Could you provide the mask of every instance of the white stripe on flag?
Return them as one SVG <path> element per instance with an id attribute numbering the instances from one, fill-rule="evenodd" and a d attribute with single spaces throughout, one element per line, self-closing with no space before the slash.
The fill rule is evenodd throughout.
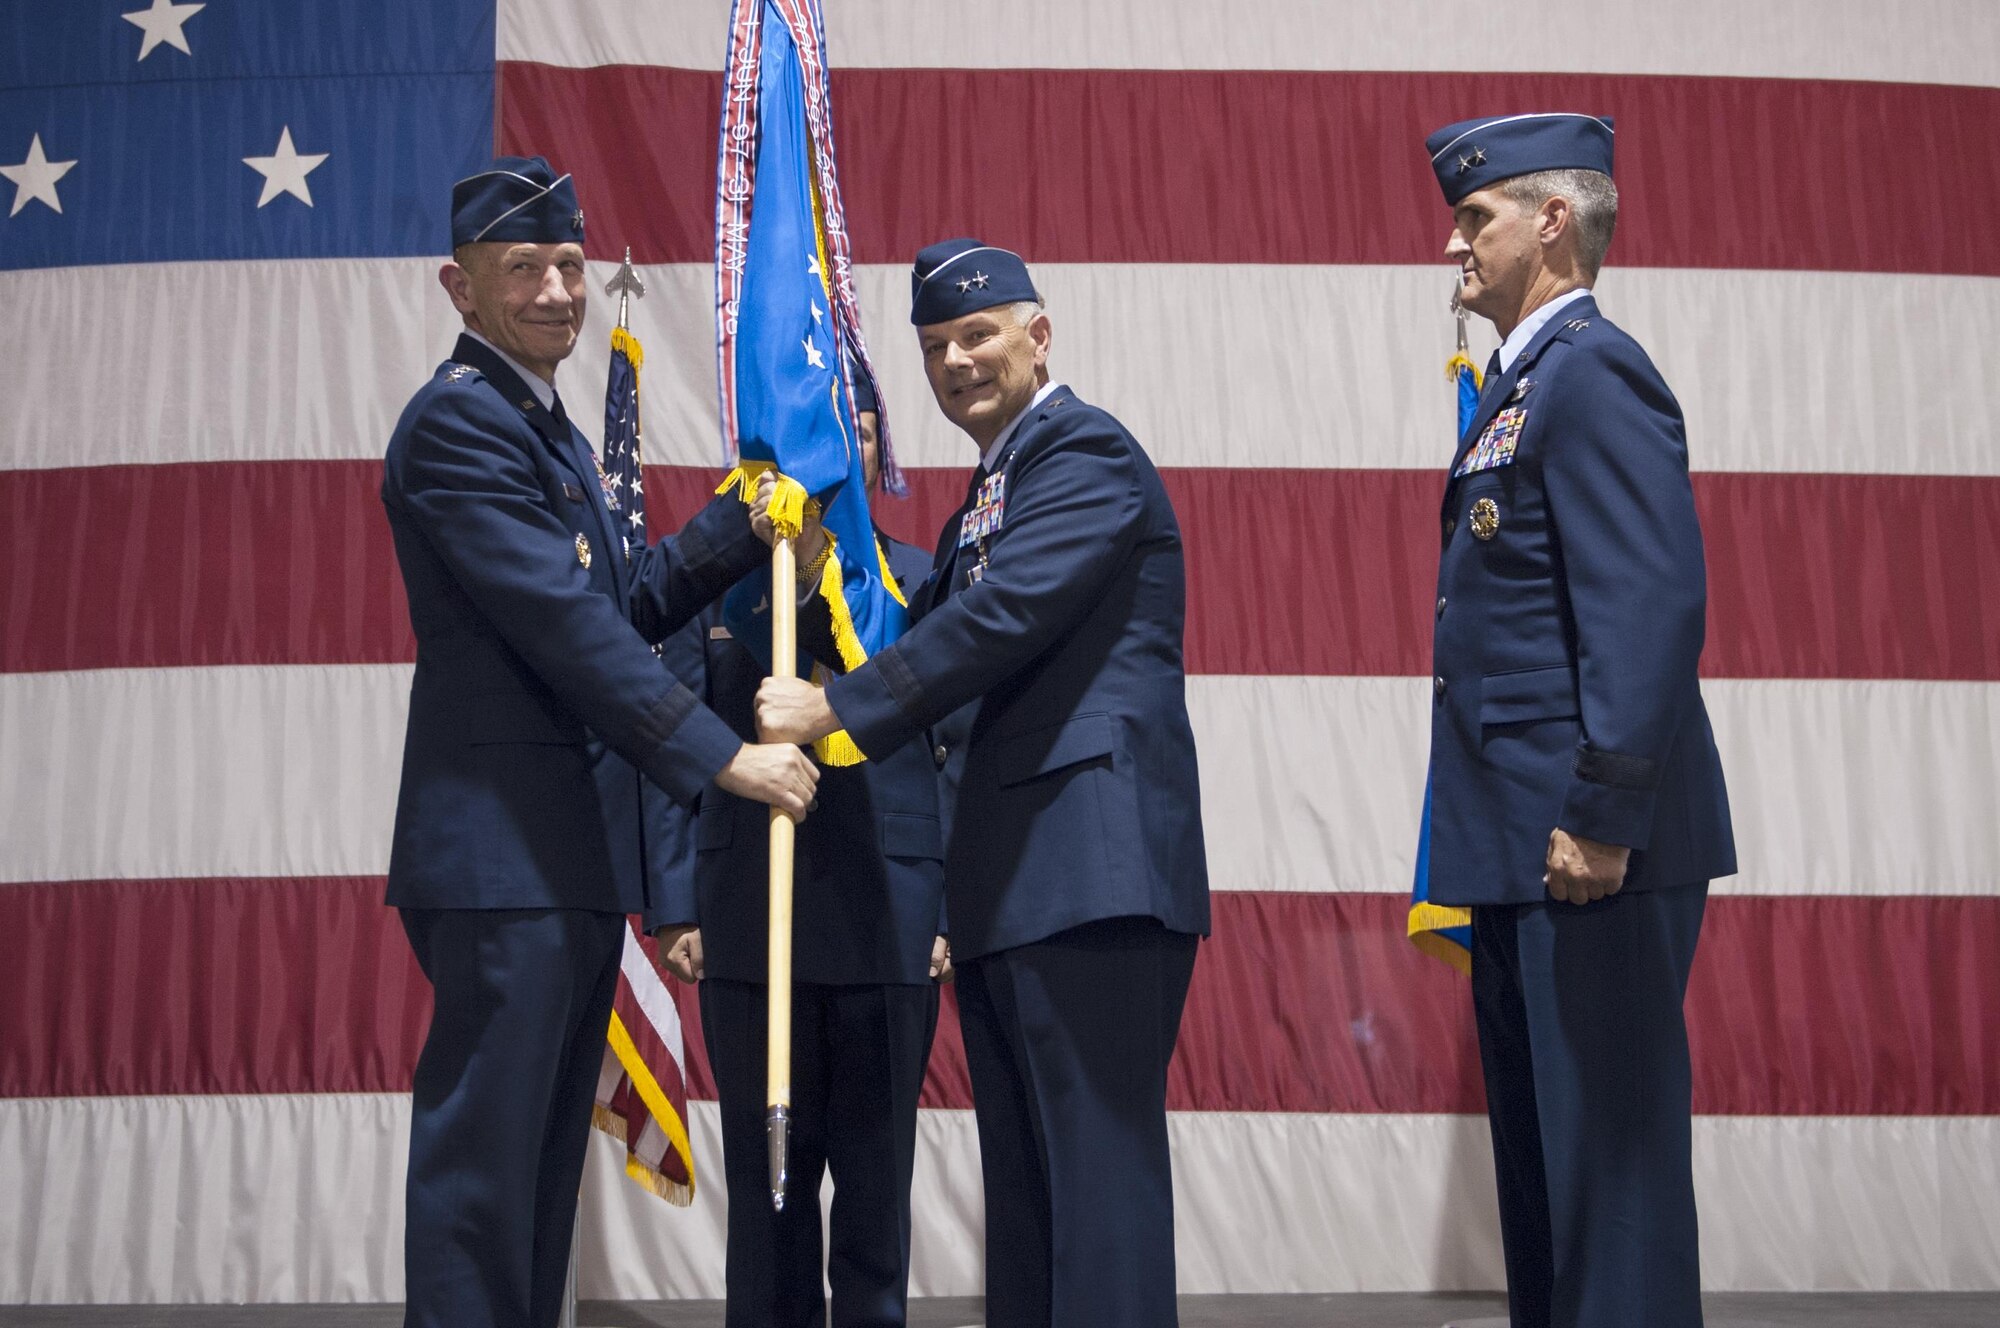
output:
<path id="1" fill-rule="evenodd" d="M 40 752 L 38 761 L 0 763 L 0 881 L 382 874 L 386 869 L 411 668 L 402 664 L 170 669 L 0 675 L 0 727 L 12 750 Z M 1718 886 L 1720 892 L 1799 894 L 1995 894 L 2000 828 L 1989 805 L 2000 780 L 2000 684 L 1896 681 L 1712 680 L 1704 685 L 1732 791 L 1742 875 Z M 1188 680 L 1199 753 L 1211 874 L 1221 889 L 1404 892 L 1408 887 L 1428 742 L 1432 691 L 1418 678 L 1206 676 Z"/>
<path id="2" fill-rule="evenodd" d="M 309 1095 L 0 1100 L 0 1228 L 22 1235 L 0 1247 L 0 1302 L 391 1301 L 402 1297 L 401 1247 L 409 1098 L 402 1095 Z M 1498 1287 L 1501 1275 L 1489 1145 L 1483 1118 L 1419 1114 L 1172 1113 L 1181 1293 L 1448 1290 Z M 1992 1183 L 2000 1118 L 1697 1117 L 1695 1165 L 1705 1287 L 1711 1290 L 1972 1290 L 2000 1284 L 2000 1187 Z M 725 1191 L 705 1184 L 691 1209 L 672 1211 L 623 1177 L 624 1148 L 594 1136 L 583 1195 L 581 1295 L 595 1300 L 722 1296 Z M 915 1168 L 912 1295 L 978 1295 L 982 1222 L 977 1143 L 970 1111 L 922 1111 Z M 693 1102 L 690 1122 L 699 1173 L 722 1177 L 716 1105 Z"/>
<path id="3" fill-rule="evenodd" d="M 1994 7 L 1983 0 L 1910 0 L 1895 13 L 1894 40 L 1884 40 L 1884 10 L 1868 0 L 1769 0 L 1753 7 L 1736 0 L 1685 0 L 1671 7 L 1642 0 L 1540 0 L 1529 23 L 1516 11 L 1475 0 L 1437 0 L 1421 6 L 1375 6 L 1346 21 L 1319 0 L 1243 0 L 1227 5 L 1182 4 L 1166 18 L 1151 0 L 1078 5 L 1072 0 L 1015 0 L 1005 7 L 954 6 L 944 20 L 934 0 L 872 0 L 866 4 L 827 4 L 828 56 L 835 67 L 1361 70 L 1511 70 L 1865 79 L 1990 85 L 1997 79 L 1991 53 L 2000 42 Z M 498 45 L 500 59 L 562 65 L 665 65 L 713 72 L 722 64 L 728 0 L 571 0 L 564 22 L 550 23 L 545 8 L 528 0 L 501 0 Z"/>
<path id="4" fill-rule="evenodd" d="M 452 348 L 457 323 L 435 282 L 435 259 L 119 267 L 0 273 L 0 302 L 37 333 L 0 365 L 0 395 L 14 404 L 0 447 L 0 469 L 263 459 L 379 459 L 403 404 Z M 1052 370 L 1088 400 L 1117 414 L 1161 466 L 1443 469 L 1456 424 L 1442 369 L 1450 350 L 1449 270 L 1430 266 L 1036 264 L 1057 331 Z M 2000 281 L 1974 277 L 1613 267 L 1599 284 L 1605 311 L 1654 355 L 1687 414 L 1695 470 L 2000 475 L 2000 376 L 1975 372 L 1978 348 L 2000 345 Z M 649 298 L 632 304 L 632 326 L 650 349 L 644 390 L 649 461 L 718 466 L 711 269 L 703 263 L 646 267 Z M 857 268 L 857 282 L 903 465 L 970 467 L 974 451 L 934 407 L 907 324 L 908 272 L 897 264 Z M 601 399 L 613 304 L 600 300 L 559 384 L 572 398 Z M 190 377 L 154 350 L 203 327 L 203 371 Z M 1478 323 L 1474 350 L 1482 364 L 1496 340 Z M 593 290 L 616 269 L 593 264 Z"/>

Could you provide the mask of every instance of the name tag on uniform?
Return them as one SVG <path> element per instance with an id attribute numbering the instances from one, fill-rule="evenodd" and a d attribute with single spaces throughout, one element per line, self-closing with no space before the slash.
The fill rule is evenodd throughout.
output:
<path id="1" fill-rule="evenodd" d="M 991 534 L 1002 526 L 1004 519 L 1005 473 L 1000 473 L 990 477 L 981 483 L 977 491 L 974 505 L 962 518 L 958 547 L 963 548 Z"/>
<path id="2" fill-rule="evenodd" d="M 728 627 L 721 625 L 715 625 L 710 628 L 708 635 L 710 640 L 727 640 L 732 639 L 732 632 Z"/>
<path id="3" fill-rule="evenodd" d="M 1524 407 L 1510 407 L 1500 411 L 1488 425 L 1474 446 L 1454 473 L 1455 478 L 1512 464 L 1526 420 L 1526 412 Z"/>

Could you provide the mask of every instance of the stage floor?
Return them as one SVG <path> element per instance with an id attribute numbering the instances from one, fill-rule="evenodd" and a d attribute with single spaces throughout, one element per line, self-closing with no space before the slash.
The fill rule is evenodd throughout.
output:
<path id="1" fill-rule="evenodd" d="M 1505 1314 L 1497 1295 L 1371 1295 L 1219 1296 L 1183 1297 L 1180 1302 L 1180 1328 L 1436 1328 Z M 2000 1293 L 1926 1294 L 1732 1294 L 1706 1297 L 1706 1328 L 1992 1328 L 2000 1323 Z M 242 1306 L 0 1306 L 0 1325 L 23 1328 L 396 1328 L 401 1319 L 399 1306 L 246 1305 Z M 579 1322 L 586 1328 L 720 1328 L 724 1321 L 720 1301 L 584 1302 Z M 909 1328 L 961 1328 L 982 1322 L 978 1298 L 913 1301 Z"/>

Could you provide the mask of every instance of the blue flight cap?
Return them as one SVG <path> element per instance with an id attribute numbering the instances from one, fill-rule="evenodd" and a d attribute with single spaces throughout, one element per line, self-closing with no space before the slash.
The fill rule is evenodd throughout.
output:
<path id="1" fill-rule="evenodd" d="M 1572 113 L 1536 113 L 1474 119 L 1451 124 L 1432 133 L 1424 143 L 1447 204 L 1454 207 L 1468 195 L 1502 180 L 1546 170 L 1580 169 L 1612 174 L 1614 135 L 1612 118 Z"/>
<path id="2" fill-rule="evenodd" d="M 849 369 L 855 408 L 857 412 L 879 412 L 879 404 L 874 387 L 858 357 L 849 356 Z"/>
<path id="3" fill-rule="evenodd" d="M 912 325 L 922 326 L 945 322 L 994 306 L 1040 299 L 1021 256 L 971 238 L 955 238 L 927 246 L 918 253 L 912 270 Z"/>
<path id="4" fill-rule="evenodd" d="M 542 243 L 583 242 L 584 219 L 570 174 L 557 175 L 544 157 L 498 157 L 488 169 L 454 183 L 452 197 L 452 247 L 475 242 Z"/>

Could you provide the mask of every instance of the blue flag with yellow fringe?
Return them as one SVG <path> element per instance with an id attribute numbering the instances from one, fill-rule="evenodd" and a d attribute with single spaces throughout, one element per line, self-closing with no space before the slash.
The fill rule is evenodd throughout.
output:
<path id="1" fill-rule="evenodd" d="M 1461 973 L 1469 976 L 1471 960 L 1471 913 L 1468 908 L 1442 906 L 1430 902 L 1430 836 L 1433 790 L 1427 777 L 1408 921 L 1408 936 L 1420 951 L 1449 963 Z M 1464 342 L 1464 313 L 1460 312 L 1460 346 L 1447 365 L 1447 375 L 1457 391 L 1457 437 L 1462 438 L 1477 412 L 1481 384 L 1478 371 L 1467 353 Z"/>
<path id="2" fill-rule="evenodd" d="M 732 19 L 719 166 L 717 283 L 720 381 L 726 450 L 738 463 L 723 486 L 750 499 L 758 476 L 770 467 L 797 484 L 783 484 L 772 514 L 781 533 L 796 533 L 807 501 L 817 503 L 832 549 L 820 582 L 844 668 L 854 668 L 902 634 L 908 614 L 877 538 L 869 508 L 850 372 L 874 380 L 862 340 L 834 164 L 821 16 L 816 0 L 737 0 Z M 724 619 L 734 636 L 768 662 L 770 579 L 767 572 L 740 583 L 724 601 Z M 814 747 L 823 763 L 852 764 L 864 758 L 838 733 Z M 885 484 L 899 490 L 883 417 L 880 428 Z M 801 653 L 800 676 L 814 676 L 814 662 Z"/>

